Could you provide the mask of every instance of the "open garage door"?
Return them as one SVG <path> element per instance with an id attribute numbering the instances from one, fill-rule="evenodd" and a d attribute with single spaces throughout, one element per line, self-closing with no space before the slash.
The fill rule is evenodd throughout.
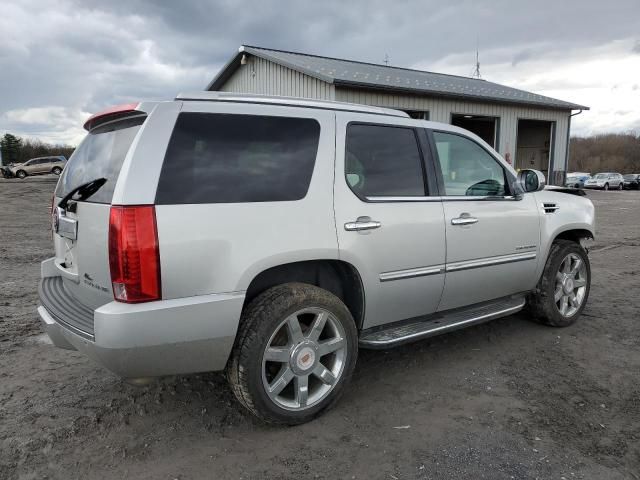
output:
<path id="1" fill-rule="evenodd" d="M 498 120 L 496 117 L 461 114 L 452 114 L 452 125 L 460 127 L 470 131 L 478 136 L 495 149 L 497 149 L 497 140 Z"/>
<path id="2" fill-rule="evenodd" d="M 516 162 L 514 166 L 517 169 L 534 169 L 542 171 L 545 175 L 548 181 L 551 178 L 549 174 L 550 162 L 550 152 L 552 152 L 552 140 L 553 122 L 549 121 L 527 120 L 518 120 L 517 135 L 517 145 Z"/>

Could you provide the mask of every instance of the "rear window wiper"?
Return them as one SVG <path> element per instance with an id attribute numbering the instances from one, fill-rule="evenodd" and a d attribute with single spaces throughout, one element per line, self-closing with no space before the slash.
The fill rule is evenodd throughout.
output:
<path id="1" fill-rule="evenodd" d="M 107 182 L 107 178 L 99 178 L 83 184 L 73 189 L 63 197 L 61 201 L 58 203 L 58 207 L 66 210 L 70 200 L 80 201 L 88 198 L 95 193 Z M 77 198 L 72 198 L 76 195 L 77 193 Z"/>

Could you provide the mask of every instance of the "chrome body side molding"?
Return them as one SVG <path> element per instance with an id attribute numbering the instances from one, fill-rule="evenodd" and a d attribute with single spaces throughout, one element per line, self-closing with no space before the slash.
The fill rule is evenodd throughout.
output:
<path id="1" fill-rule="evenodd" d="M 385 282 L 395 280 L 405 279 L 438 274 L 444 273 L 445 269 L 445 265 L 435 265 L 437 266 L 423 267 L 381 273 L 379 277 L 380 282 Z"/>
<path id="2" fill-rule="evenodd" d="M 536 259 L 537 253 L 535 252 L 527 252 L 525 253 L 511 254 L 474 260 L 457 262 L 446 265 L 446 271 L 451 272 L 472 269 L 517 262 L 532 260 Z"/>
<path id="3" fill-rule="evenodd" d="M 471 269 L 537 259 L 537 252 L 525 252 L 521 253 L 464 261 L 443 265 L 438 265 L 393 271 L 384 272 L 379 275 L 380 282 L 385 282 L 439 274 L 446 272 L 452 272 Z M 518 247 L 521 248 L 530 248 L 536 246 Z"/>

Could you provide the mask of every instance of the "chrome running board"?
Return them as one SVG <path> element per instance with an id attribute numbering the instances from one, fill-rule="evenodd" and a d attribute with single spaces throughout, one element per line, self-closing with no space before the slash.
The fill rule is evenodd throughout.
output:
<path id="1" fill-rule="evenodd" d="M 460 308 L 411 319 L 365 330 L 361 332 L 359 343 L 362 348 L 380 349 L 394 347 L 406 343 L 442 334 L 459 329 L 482 323 L 518 312 L 524 307 L 526 302 L 524 294 L 507 297 L 467 307 Z"/>

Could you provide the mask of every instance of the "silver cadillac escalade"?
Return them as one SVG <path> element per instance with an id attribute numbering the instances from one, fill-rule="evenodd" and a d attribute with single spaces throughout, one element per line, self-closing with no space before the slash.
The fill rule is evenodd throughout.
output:
<path id="1" fill-rule="evenodd" d="M 87 136 L 70 159 L 58 182 L 52 208 L 55 256 L 42 263 L 39 316 L 55 346 L 79 350 L 118 375 L 135 382 L 161 375 L 224 370 L 238 401 L 267 423 L 298 424 L 316 417 L 336 402 L 353 374 L 359 348 L 388 348 L 526 310 L 528 316 L 555 327 L 569 326 L 580 316 L 589 295 L 591 271 L 583 241 L 594 235 L 594 207 L 585 197 L 545 188 L 543 174 L 529 169 L 516 173 L 493 149 L 472 133 L 450 125 L 411 119 L 403 112 L 352 104 L 205 92 L 179 95 L 174 101 L 123 105 L 95 115 L 86 122 Z"/>

